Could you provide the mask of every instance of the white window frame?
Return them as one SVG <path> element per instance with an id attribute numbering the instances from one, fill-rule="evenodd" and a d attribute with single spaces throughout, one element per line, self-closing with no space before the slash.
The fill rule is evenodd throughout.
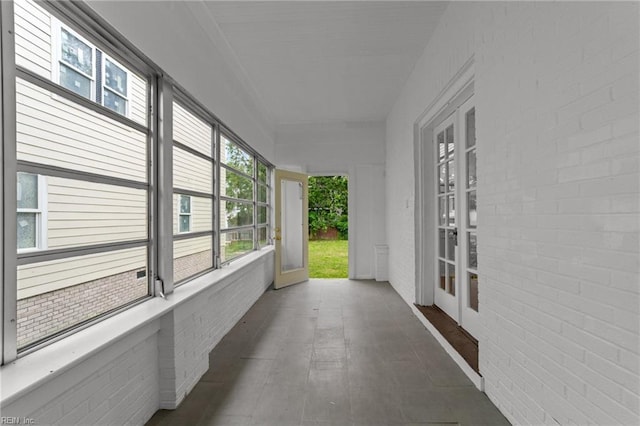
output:
<path id="1" fill-rule="evenodd" d="M 177 209 L 178 216 L 177 220 L 178 222 L 177 226 L 178 234 L 186 234 L 192 232 L 193 218 L 192 214 L 193 210 L 192 198 L 190 195 L 180 194 L 179 193 Z M 187 197 L 189 200 L 189 213 L 181 213 L 181 203 L 182 197 Z M 187 231 L 182 231 L 181 228 L 181 220 L 180 220 L 182 216 L 187 216 L 189 219 L 189 226 Z"/>
<path id="2" fill-rule="evenodd" d="M 37 175 L 38 194 L 37 197 L 38 207 L 34 209 L 17 208 L 16 213 L 35 213 L 35 218 L 36 226 L 35 247 L 17 249 L 17 253 L 23 253 L 46 249 L 47 247 L 47 220 L 48 216 L 47 201 L 47 181 L 45 176 L 41 175 Z M 31 173 L 23 173 L 28 174 L 34 175 Z"/>
<path id="3" fill-rule="evenodd" d="M 52 18 L 52 81 L 72 91 L 60 83 L 60 65 L 63 64 L 91 80 L 90 100 L 108 108 L 104 103 L 104 95 L 106 89 L 118 96 L 125 98 L 126 103 L 124 117 L 130 118 L 131 92 L 131 72 L 128 68 L 101 49 L 100 49 L 84 37 L 57 19 Z M 61 50 L 62 43 L 61 36 L 63 29 L 71 34 L 87 45 L 92 49 L 92 76 L 88 75 L 62 59 Z M 127 92 L 125 97 L 108 87 L 105 82 L 106 60 L 108 60 L 120 68 L 125 72 L 127 81 Z M 102 79 L 101 89 L 102 93 L 101 99 L 97 99 L 97 51 L 100 51 L 102 55 L 101 67 Z M 111 110 L 119 114 L 118 112 L 109 108 Z"/>
<path id="4" fill-rule="evenodd" d="M 63 25 L 58 19 L 52 18 L 52 81 L 59 84 L 63 87 L 60 81 L 60 65 L 61 63 L 91 80 L 91 89 L 90 100 L 96 101 L 96 53 L 97 49 L 95 45 L 79 34 L 67 26 Z M 62 44 L 61 39 L 62 29 L 68 32 L 81 41 L 89 46 L 92 50 L 92 76 L 88 75 L 62 59 L 61 50 Z"/>
<path id="5" fill-rule="evenodd" d="M 105 89 L 113 93 L 117 96 L 124 98 L 126 102 L 125 107 L 125 112 L 124 116 L 129 118 L 130 114 L 130 102 L 131 84 L 132 80 L 130 77 L 130 71 L 124 66 L 119 62 L 108 55 L 102 51 L 102 61 L 101 65 L 102 79 L 102 98 L 99 103 L 106 107 L 104 103 L 104 97 Z M 127 86 L 126 95 L 121 94 L 108 87 L 105 80 L 106 72 L 106 61 L 108 60 L 117 66 L 125 72 L 127 82 Z"/>

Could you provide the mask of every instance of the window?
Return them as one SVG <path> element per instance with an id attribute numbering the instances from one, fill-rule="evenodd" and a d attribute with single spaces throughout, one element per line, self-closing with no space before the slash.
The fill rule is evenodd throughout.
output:
<path id="1" fill-rule="evenodd" d="M 57 65 L 58 83 L 64 87 L 86 98 L 94 101 L 124 116 L 129 116 L 128 108 L 129 100 L 129 78 L 130 72 L 122 65 L 81 36 L 54 19 L 53 32 L 58 38 L 58 47 L 54 53 L 54 58 L 58 58 Z"/>
<path id="2" fill-rule="evenodd" d="M 191 197 L 186 195 L 180 195 L 179 218 L 179 233 L 191 232 Z"/>
<path id="3" fill-rule="evenodd" d="M 25 173 L 17 173 L 17 247 L 18 251 L 25 251 L 31 249 L 39 249 L 46 248 L 46 223 L 43 224 L 45 215 L 43 213 L 46 208 L 43 194 L 46 192 L 44 178 L 35 174 Z"/>

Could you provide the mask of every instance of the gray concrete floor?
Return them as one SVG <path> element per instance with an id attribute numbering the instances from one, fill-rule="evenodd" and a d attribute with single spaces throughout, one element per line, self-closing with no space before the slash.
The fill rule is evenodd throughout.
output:
<path id="1" fill-rule="evenodd" d="M 361 425 L 461 424 L 508 425 L 507 421 L 484 394 L 478 391 L 413 314 L 411 310 L 387 282 L 341 280 L 312 280 L 285 289 L 267 291 L 210 354 L 210 368 L 176 411 L 158 411 L 148 425 Z"/>

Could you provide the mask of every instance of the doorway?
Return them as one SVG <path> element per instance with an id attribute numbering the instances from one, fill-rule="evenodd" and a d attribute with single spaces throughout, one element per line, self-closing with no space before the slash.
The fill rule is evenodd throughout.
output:
<path id="1" fill-rule="evenodd" d="M 333 176 L 310 176 L 308 180 L 309 188 L 308 216 L 309 220 L 309 278 L 348 278 L 348 177 L 340 175 Z"/>

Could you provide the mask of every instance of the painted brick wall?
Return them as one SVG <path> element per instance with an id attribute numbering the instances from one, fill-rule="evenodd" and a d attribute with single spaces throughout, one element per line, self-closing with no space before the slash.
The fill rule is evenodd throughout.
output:
<path id="1" fill-rule="evenodd" d="M 480 339 L 480 370 L 485 379 L 486 393 L 512 422 L 520 424 L 640 424 L 640 314 L 640 139 L 638 133 L 639 111 L 639 12 L 637 3 L 506 3 L 451 4 L 387 121 L 387 223 L 390 251 L 390 280 L 407 301 L 412 301 L 414 286 L 413 237 L 413 208 L 403 208 L 411 204 L 414 181 L 412 163 L 413 123 L 466 60 L 474 54 L 476 65 L 475 91 L 477 109 L 480 309 L 484 332 Z"/>
<path id="2" fill-rule="evenodd" d="M 114 309 L 145 296 L 148 294 L 148 286 L 146 278 L 137 279 L 137 271 L 145 272 L 145 268 L 114 275 L 89 282 L 18 300 L 17 307 L 18 323 L 17 327 L 18 347 L 22 347 L 28 344 Z"/>
<path id="3" fill-rule="evenodd" d="M 3 402 L 1 415 L 31 418 L 38 424 L 85 425 L 107 425 L 144 424 L 160 408 L 175 408 L 189 392 L 208 368 L 209 353 L 222 338 L 255 302 L 273 281 L 273 251 L 246 265 L 238 266 L 238 270 L 177 306 L 161 317 L 141 326 L 84 360 L 73 365 L 40 385 L 27 394 L 9 404 Z M 82 332 L 90 340 L 95 340 L 90 328 L 73 336 L 76 345 L 81 344 Z M 109 321 L 117 321 L 117 315 L 101 323 L 110 328 Z M 145 310 L 144 304 L 132 309 Z M 55 344 L 64 344 L 64 340 Z"/>
<path id="4" fill-rule="evenodd" d="M 191 276 L 210 268 L 213 266 L 213 262 L 211 250 L 207 250 L 201 252 L 181 257 L 174 259 L 174 282 L 177 282 Z"/>

